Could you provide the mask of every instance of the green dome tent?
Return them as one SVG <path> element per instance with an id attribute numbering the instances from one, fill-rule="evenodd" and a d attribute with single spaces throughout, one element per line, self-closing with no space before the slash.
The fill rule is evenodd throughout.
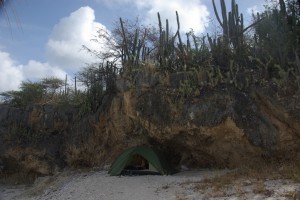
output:
<path id="1" fill-rule="evenodd" d="M 149 147 L 143 146 L 139 146 L 137 147 L 133 147 L 126 150 L 117 157 L 111 166 L 109 173 L 113 176 L 121 175 L 123 171 L 130 166 L 133 162 L 135 158 L 137 155 L 143 158 L 147 163 L 147 168 L 142 171 L 141 170 L 139 174 L 143 174 L 142 172 L 146 172 L 145 174 L 159 174 L 163 175 L 172 174 L 176 171 L 169 166 L 162 153 L 155 150 Z M 136 172 L 138 170 L 132 170 Z M 149 172 L 151 173 L 146 173 Z"/>

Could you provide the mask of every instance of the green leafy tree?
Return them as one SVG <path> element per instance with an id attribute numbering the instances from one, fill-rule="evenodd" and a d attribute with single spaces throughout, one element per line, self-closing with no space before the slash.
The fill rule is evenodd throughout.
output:
<path id="1" fill-rule="evenodd" d="M 0 93 L 6 103 L 12 104 L 12 105 L 21 107 L 25 107 L 28 105 L 38 103 L 51 103 L 49 102 L 56 103 L 52 101 L 55 99 L 55 100 L 57 104 L 58 99 L 57 97 L 61 95 L 57 90 L 59 88 L 63 86 L 64 85 L 64 81 L 60 79 L 52 77 L 53 78 L 45 78 L 40 81 L 36 82 L 26 81 L 22 82 L 20 86 L 20 90 L 16 91 L 11 91 Z"/>
<path id="2" fill-rule="evenodd" d="M 0 95 L 4 97 L 5 101 L 6 102 L 16 106 L 24 107 L 31 104 L 40 102 L 42 98 L 44 93 L 44 89 L 42 84 L 38 83 L 34 83 L 30 81 L 26 81 L 28 82 L 22 82 L 19 91 L 10 91 L 2 93 Z"/>
<path id="3" fill-rule="evenodd" d="M 56 94 L 58 94 L 58 89 L 61 89 L 65 84 L 65 82 L 61 79 L 53 77 L 49 77 L 51 78 L 43 78 L 40 83 L 43 87 L 45 91 L 43 92 L 45 93 L 51 96 L 49 97 L 51 98 Z"/>

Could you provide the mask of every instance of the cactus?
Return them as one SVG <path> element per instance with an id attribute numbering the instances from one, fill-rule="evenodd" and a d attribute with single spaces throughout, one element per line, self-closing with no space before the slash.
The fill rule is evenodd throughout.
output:
<path id="1" fill-rule="evenodd" d="M 128 49 L 127 36 L 126 36 L 124 27 L 122 18 L 120 18 L 120 23 L 122 31 L 123 43 L 124 43 L 123 45 L 124 47 L 122 49 L 124 54 L 125 55 L 121 56 L 125 58 L 126 61 L 126 56 L 128 60 L 129 54 Z"/>
<path id="2" fill-rule="evenodd" d="M 221 20 L 215 4 L 215 0 L 212 1 L 213 4 L 214 12 L 219 23 L 223 30 L 223 33 L 224 41 L 229 44 L 232 44 L 235 49 L 236 49 L 243 46 L 243 35 L 247 30 L 263 20 L 265 18 L 261 18 L 247 27 L 245 29 L 244 27 L 243 16 L 242 12 L 240 15 L 239 11 L 238 6 L 234 0 L 231 1 L 231 10 L 232 11 L 228 12 L 228 17 L 227 15 L 226 6 L 224 0 L 220 0 L 222 15 L 223 22 L 222 20 Z"/>
<path id="3" fill-rule="evenodd" d="M 175 56 L 176 47 L 175 45 L 176 37 L 180 36 L 179 35 L 179 21 L 177 21 L 178 27 L 176 34 L 172 36 L 170 36 L 169 23 L 167 19 L 166 22 L 165 30 L 163 30 L 160 14 L 158 13 L 157 12 L 159 24 L 159 29 L 160 35 L 159 39 L 160 43 L 159 42 L 158 59 L 159 63 L 162 70 L 171 71 L 175 68 L 175 61 L 176 63 Z M 178 13 L 176 11 L 177 15 L 178 17 Z"/>
<path id="4" fill-rule="evenodd" d="M 215 1 L 213 0 L 213 6 L 216 17 L 223 30 L 223 33 L 224 41 L 228 43 L 232 43 L 234 47 L 237 47 L 243 39 L 243 34 L 244 30 L 243 25 L 243 15 L 238 13 L 238 6 L 235 2 L 235 0 L 232 0 L 231 4 L 231 10 L 232 11 L 228 12 L 228 17 L 226 11 L 226 6 L 224 0 L 220 0 L 222 13 L 222 17 L 223 21 L 222 22 L 220 18 L 218 12 L 216 8 Z"/>
<path id="5" fill-rule="evenodd" d="M 124 26 L 123 20 L 120 17 L 120 23 L 123 42 L 122 43 L 122 48 L 121 53 L 122 53 L 121 57 L 124 69 L 125 68 L 127 67 L 126 71 L 127 71 L 130 75 L 133 69 L 131 68 L 135 68 L 140 66 L 140 61 L 144 61 L 146 60 L 146 56 L 150 54 L 149 50 L 150 49 L 145 46 L 145 34 L 142 35 L 144 36 L 141 36 L 139 27 L 138 29 L 137 27 L 134 32 L 134 34 L 132 40 L 128 34 L 127 36 Z"/>

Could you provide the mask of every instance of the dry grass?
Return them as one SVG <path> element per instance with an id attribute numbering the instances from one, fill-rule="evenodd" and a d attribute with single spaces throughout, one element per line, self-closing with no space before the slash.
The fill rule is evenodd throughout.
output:
<path id="1" fill-rule="evenodd" d="M 206 178 L 202 181 L 196 184 L 195 188 L 199 190 L 211 189 L 216 192 L 220 190 L 233 183 L 235 178 L 229 175 L 223 175 L 210 179 L 211 178 Z"/>
<path id="2" fill-rule="evenodd" d="M 47 175 L 52 173 L 49 164 L 45 158 L 45 151 L 40 151 L 36 149 L 30 148 L 25 148 L 17 147 L 9 149 L 5 154 L 4 157 L 10 161 L 10 163 L 8 166 L 8 170 L 0 174 L 0 183 L 7 184 L 29 184 L 33 182 L 38 176 L 43 175 Z"/>
<path id="3" fill-rule="evenodd" d="M 195 183 L 195 189 L 204 193 L 204 191 L 209 191 L 206 197 L 208 199 L 212 197 L 223 196 L 225 196 L 224 192 L 229 186 L 233 184 L 235 180 L 234 177 L 233 177 L 228 174 L 220 176 L 213 178 L 206 178 L 201 181 L 197 183 Z"/>
<path id="4" fill-rule="evenodd" d="M 67 148 L 65 153 L 66 157 L 66 161 L 69 166 L 72 167 L 76 168 L 81 167 L 91 167 L 98 166 L 100 165 L 102 160 L 103 160 L 104 152 L 103 148 L 97 137 L 90 137 L 89 139 L 80 145 L 69 145 Z"/>
<path id="5" fill-rule="evenodd" d="M 187 200 L 187 198 L 183 195 L 185 194 L 177 194 L 176 196 L 176 200 Z"/>
<path id="6" fill-rule="evenodd" d="M 27 184 L 31 184 L 36 180 L 37 176 L 37 174 L 29 173 L 17 173 L 11 174 L 1 173 L 0 176 L 0 184 L 6 185 L 10 185 Z"/>
<path id="7" fill-rule="evenodd" d="M 281 166 L 278 170 L 282 177 L 286 178 L 287 179 L 291 179 L 296 182 L 299 183 L 300 183 L 300 165 L 293 163 L 294 164 L 284 165 L 286 166 Z"/>
<path id="8" fill-rule="evenodd" d="M 260 180 L 271 179 L 287 179 L 292 180 L 297 183 L 300 183 L 300 166 L 297 162 L 292 163 L 292 162 L 283 164 L 274 162 L 269 162 L 271 163 L 261 163 L 259 164 L 255 167 L 249 168 L 247 167 L 241 168 L 235 172 L 235 176 L 238 178 L 244 178 Z"/>
<path id="9" fill-rule="evenodd" d="M 259 194 L 263 194 L 266 190 L 264 183 L 262 180 L 258 180 L 255 184 L 253 190 L 254 193 Z"/>
<path id="10" fill-rule="evenodd" d="M 186 198 L 186 193 L 182 191 L 177 191 L 176 194 L 176 200 L 188 200 L 187 196 Z"/>
<path id="11" fill-rule="evenodd" d="M 268 190 L 265 184 L 265 180 L 286 179 L 291 180 L 296 183 L 300 183 L 300 166 L 294 163 L 290 163 L 283 165 L 276 164 L 270 163 L 272 164 L 262 164 L 255 168 L 246 168 L 248 167 L 241 168 L 223 175 L 212 178 L 205 178 L 201 181 L 197 182 L 186 182 L 183 184 L 193 184 L 195 189 L 204 195 L 208 199 L 214 197 L 227 196 L 233 193 L 240 197 L 244 196 L 247 192 L 245 191 L 244 186 L 250 186 L 247 188 L 251 188 L 252 192 L 256 194 L 261 194 L 268 197 L 272 195 L 273 191 Z M 288 196 L 292 196 L 290 193 Z"/>
<path id="12" fill-rule="evenodd" d="M 239 198 L 240 197 L 241 197 L 245 195 L 247 193 L 243 190 L 243 186 L 241 182 L 238 182 L 235 187 L 235 192 Z"/>
<path id="13" fill-rule="evenodd" d="M 45 161 L 46 154 L 45 150 L 41 150 L 30 148 L 24 148 L 16 147 L 18 148 L 13 148 L 8 150 L 6 154 L 6 157 L 13 159 L 19 163 L 20 163 L 24 170 L 24 171 L 29 173 L 32 172 L 47 175 L 45 174 L 50 174 L 50 171 L 49 166 L 46 160 Z"/>

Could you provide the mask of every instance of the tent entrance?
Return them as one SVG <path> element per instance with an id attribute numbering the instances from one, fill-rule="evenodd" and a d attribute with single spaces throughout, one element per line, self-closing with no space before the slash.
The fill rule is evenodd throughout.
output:
<path id="1" fill-rule="evenodd" d="M 161 173 L 146 159 L 142 156 L 138 154 L 134 154 L 136 155 L 133 155 L 131 160 L 130 161 L 125 167 L 121 174 L 126 175 L 160 175 Z"/>
<path id="2" fill-rule="evenodd" d="M 138 146 L 136 147 L 132 147 L 123 151 L 113 162 L 109 171 L 111 175 L 115 176 L 123 174 L 128 175 L 141 175 L 146 174 L 159 175 L 163 175 L 172 174 L 176 172 L 176 170 L 172 168 L 164 157 L 163 153 L 146 146 Z"/>

